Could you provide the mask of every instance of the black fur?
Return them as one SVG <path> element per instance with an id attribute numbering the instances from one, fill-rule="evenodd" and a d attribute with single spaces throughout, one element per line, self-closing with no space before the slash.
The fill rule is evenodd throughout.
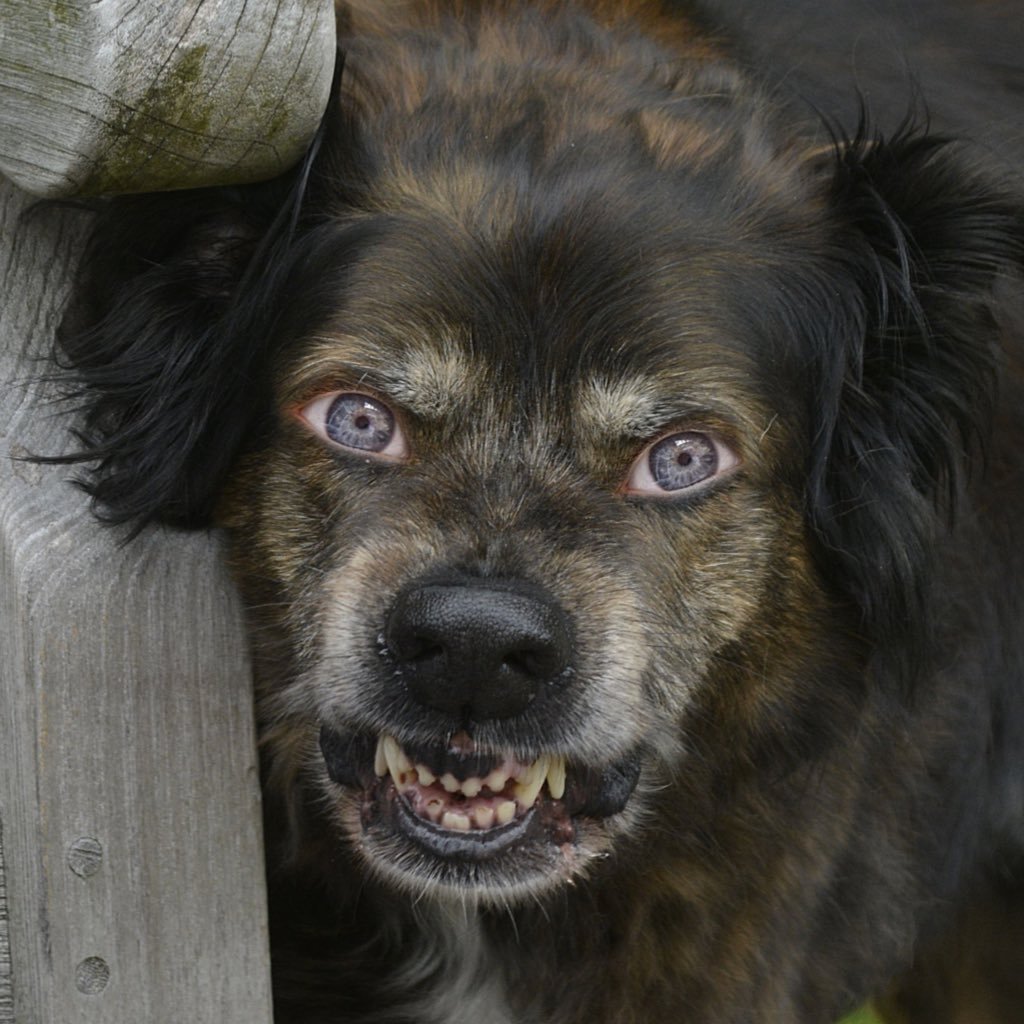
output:
<path id="1" fill-rule="evenodd" d="M 851 142 L 839 142 L 831 196 L 841 228 L 837 236 L 846 251 L 836 254 L 853 286 L 839 315 L 814 342 L 820 376 L 811 392 L 818 416 L 808 490 L 808 516 L 823 545 L 819 566 L 857 604 L 872 635 L 901 634 L 908 623 L 922 623 L 926 593 L 920 574 L 935 541 L 953 513 L 966 475 L 988 441 L 1000 358 L 991 296 L 996 280 L 1020 259 L 1022 228 L 1020 202 L 972 171 L 952 142 L 908 125 L 890 139 L 869 138 L 864 126 Z"/>

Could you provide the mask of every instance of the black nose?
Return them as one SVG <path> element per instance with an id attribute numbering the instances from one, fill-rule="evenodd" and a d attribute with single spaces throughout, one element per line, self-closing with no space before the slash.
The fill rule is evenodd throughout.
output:
<path id="1" fill-rule="evenodd" d="M 455 583 L 432 583 L 413 586 L 400 595 L 388 616 L 384 640 L 410 693 L 421 704 L 465 721 L 514 717 L 567 678 L 572 649 L 570 630 L 565 613 L 551 597 L 527 582 L 486 579 L 469 579 Z"/>

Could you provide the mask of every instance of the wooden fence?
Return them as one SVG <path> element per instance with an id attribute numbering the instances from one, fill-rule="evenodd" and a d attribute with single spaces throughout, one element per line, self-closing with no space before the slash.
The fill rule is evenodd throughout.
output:
<path id="1" fill-rule="evenodd" d="M 151 529 L 129 545 L 93 520 L 84 495 L 68 483 L 71 470 L 24 461 L 31 454 L 54 454 L 68 445 L 69 416 L 40 378 L 86 225 L 85 214 L 51 208 L 24 218 L 36 195 L 135 190 L 255 178 L 283 169 L 304 147 L 326 100 L 334 50 L 331 0 L 292 0 L 242 5 L 219 0 L 65 0 L 61 3 L 15 0 L 0 7 L 0 167 L 10 179 L 0 189 L 0 1024 L 267 1024 L 271 1019 L 258 780 L 246 649 L 237 599 L 220 563 L 218 537 Z"/>

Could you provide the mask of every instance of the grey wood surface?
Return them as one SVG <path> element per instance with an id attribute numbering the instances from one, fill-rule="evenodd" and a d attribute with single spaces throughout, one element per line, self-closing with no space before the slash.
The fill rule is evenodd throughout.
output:
<path id="1" fill-rule="evenodd" d="M 335 52 L 333 0 L 52 0 L 4 0 L 0 5 L 0 170 L 21 187 L 39 195 L 62 196 L 146 191 L 256 180 L 276 175 L 296 163 L 309 143 L 327 103 Z"/>
<path id="2" fill-rule="evenodd" d="M 12 978 L 8 929 L 8 924 L 2 825 L 0 820 L 0 1024 L 13 1024 L 13 998 L 11 982 Z"/>
<path id="3" fill-rule="evenodd" d="M 84 495 L 67 483 L 71 470 L 18 461 L 26 453 L 55 453 L 67 443 L 68 412 L 47 402 L 46 390 L 28 382 L 45 370 L 37 355 L 47 348 L 83 228 L 82 214 L 55 211 L 18 223 L 28 197 L 8 185 L 0 188 L 0 583 L 0 1021 L 21 1024 L 265 1024 L 271 1020 L 258 787 L 248 665 L 237 599 L 219 563 L 217 537 L 150 530 L 126 547 L 91 518 Z"/>

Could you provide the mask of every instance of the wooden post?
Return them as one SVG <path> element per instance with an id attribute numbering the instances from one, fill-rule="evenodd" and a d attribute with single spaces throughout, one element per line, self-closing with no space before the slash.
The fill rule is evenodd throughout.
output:
<path id="1" fill-rule="evenodd" d="M 14 1024 L 13 994 L 11 984 L 12 972 L 10 954 L 4 857 L 3 850 L 2 814 L 0 812 L 0 1024 Z"/>
<path id="2" fill-rule="evenodd" d="M 268 1024 L 271 1019 L 265 895 L 249 670 L 238 601 L 220 563 L 218 537 L 149 530 L 127 547 L 94 522 L 83 494 L 68 483 L 69 471 L 23 460 L 29 454 L 55 454 L 69 441 L 70 414 L 39 381 L 82 235 L 84 215 L 51 209 L 22 221 L 28 197 L 0 182 L 0 757 L 0 1024 Z M 335 50 L 332 0 L 273 0 L 241 4 L 223 0 L 8 0 L 0 5 L 0 171 L 24 190 L 43 196 L 93 195 L 244 182 L 272 176 L 293 166 L 309 143 L 328 100 Z"/>
<path id="3" fill-rule="evenodd" d="M 272 177 L 296 163 L 310 141 L 327 103 L 335 55 L 334 10 L 330 0 L 75 0 L 5 0 L 0 5 L 0 171 L 26 191 L 48 196 L 111 194 L 241 182 Z"/>
<path id="4" fill-rule="evenodd" d="M 47 401 L 47 388 L 32 381 L 48 370 L 38 357 L 48 349 L 82 231 L 82 214 L 50 210 L 19 222 L 28 199 L 11 186 L 0 186 L 0 685 L 0 1024 L 267 1024 L 271 1019 L 258 783 L 247 656 L 237 599 L 221 568 L 218 537 L 151 529 L 126 547 L 91 517 L 85 496 L 68 483 L 69 469 L 18 461 L 28 453 L 53 454 L 68 443 L 69 412 Z"/>

